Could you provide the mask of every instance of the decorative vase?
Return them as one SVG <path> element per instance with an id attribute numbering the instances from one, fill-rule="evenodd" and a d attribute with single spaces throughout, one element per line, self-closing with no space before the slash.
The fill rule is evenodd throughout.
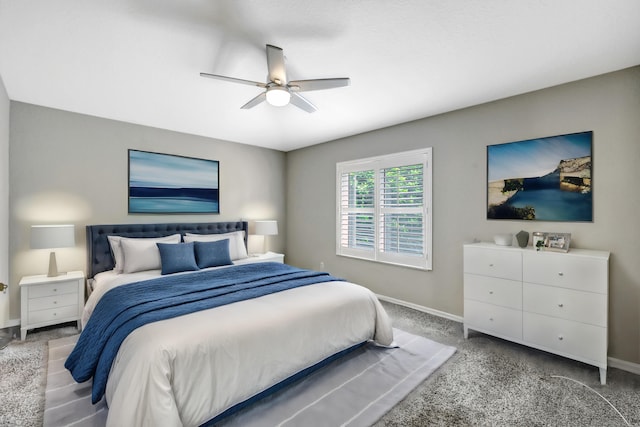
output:
<path id="1" fill-rule="evenodd" d="M 523 230 L 516 234 L 516 239 L 518 243 L 519 247 L 523 248 L 527 246 L 528 245 L 529 237 L 529 233 Z"/>

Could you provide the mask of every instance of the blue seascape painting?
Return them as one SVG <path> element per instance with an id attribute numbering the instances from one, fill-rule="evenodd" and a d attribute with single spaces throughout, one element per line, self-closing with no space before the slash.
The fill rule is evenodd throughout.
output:
<path id="1" fill-rule="evenodd" d="M 488 146 L 487 151 L 487 219 L 539 220 L 546 221 L 573 221 L 588 222 L 593 220 L 592 171 L 592 143 L 593 131 L 584 132 Z"/>
<path id="2" fill-rule="evenodd" d="M 219 213 L 219 161 L 201 159 L 134 150 L 129 150 L 129 213 Z"/>

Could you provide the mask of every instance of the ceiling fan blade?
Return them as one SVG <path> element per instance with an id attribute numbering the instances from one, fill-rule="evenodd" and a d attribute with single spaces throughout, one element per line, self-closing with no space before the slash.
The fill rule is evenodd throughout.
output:
<path id="1" fill-rule="evenodd" d="M 260 87 L 265 88 L 268 86 L 264 83 L 247 80 L 230 77 L 201 72 L 199 76 L 206 77 L 221 80 L 237 83 Z"/>
<path id="2" fill-rule="evenodd" d="M 308 91 L 321 90 L 342 87 L 350 85 L 350 78 L 328 78 L 326 79 L 298 80 L 289 82 L 289 86 L 291 90 L 300 92 L 304 91 Z"/>
<path id="3" fill-rule="evenodd" d="M 287 79 L 285 67 L 283 50 L 281 48 L 271 45 L 267 44 L 266 47 L 268 71 L 268 77 L 270 81 L 276 83 L 280 85 L 287 85 Z"/>
<path id="4" fill-rule="evenodd" d="M 265 101 L 266 99 L 266 92 L 262 92 L 251 100 L 241 107 L 241 109 L 248 109 L 252 108 Z"/>
<path id="5" fill-rule="evenodd" d="M 299 108 L 309 113 L 314 113 L 318 109 L 310 102 L 302 96 L 296 93 L 292 92 L 291 94 L 290 103 Z"/>

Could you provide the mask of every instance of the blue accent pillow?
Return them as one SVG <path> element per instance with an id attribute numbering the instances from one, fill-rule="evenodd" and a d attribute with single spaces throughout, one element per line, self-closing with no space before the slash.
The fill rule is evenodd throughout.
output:
<path id="1" fill-rule="evenodd" d="M 162 275 L 185 271 L 191 271 L 199 269 L 195 258 L 194 243 L 179 243 L 175 244 L 165 243 L 157 243 L 160 254 L 161 262 Z"/>
<path id="2" fill-rule="evenodd" d="M 197 264 L 199 268 L 214 267 L 233 264 L 230 256 L 229 245 L 229 239 L 223 239 L 225 240 L 202 242 L 198 241 L 194 242 L 195 246 L 195 255 Z"/>

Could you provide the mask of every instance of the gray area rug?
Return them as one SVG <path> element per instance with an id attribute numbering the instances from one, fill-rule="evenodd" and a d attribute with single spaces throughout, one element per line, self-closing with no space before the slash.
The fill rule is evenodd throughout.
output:
<path id="1" fill-rule="evenodd" d="M 75 382 L 70 373 L 63 365 L 77 342 L 79 335 L 72 336 L 49 341 L 49 351 L 44 413 L 44 427 L 71 426 L 85 427 L 94 426 L 106 426 L 107 409 L 104 398 L 94 406 L 91 402 L 91 381 L 80 383 Z"/>
<path id="2" fill-rule="evenodd" d="M 456 348 L 396 329 L 394 335 L 397 348 L 385 348 L 372 345 L 367 345 L 330 364 L 308 377 L 250 406 L 219 424 L 226 426 L 260 427 L 265 426 L 371 426 L 454 354 Z M 90 382 L 77 384 L 64 367 L 64 361 L 75 345 L 77 336 L 50 341 L 44 419 L 44 427 L 72 426 L 105 426 L 107 410 L 104 400 L 95 405 L 90 403 L 91 387 Z"/>
<path id="3" fill-rule="evenodd" d="M 43 420 L 44 399 L 43 398 L 46 381 L 47 341 L 52 338 L 56 338 L 78 333 L 75 327 L 64 326 L 49 330 L 44 329 L 35 333 L 28 332 L 25 342 L 15 338 L 4 348 L 0 352 L 0 426 L 4 427 L 8 426 L 35 427 L 42 426 Z"/>
<path id="4" fill-rule="evenodd" d="M 0 426 L 38 425 L 38 420 L 34 420 L 28 424 L 22 424 L 22 420 L 28 420 L 31 414 L 42 414 L 42 402 L 36 396 L 40 395 L 40 390 L 44 385 L 44 376 L 42 371 L 44 366 L 43 360 L 46 360 L 46 342 L 23 342 L 15 341 L 0 352 L 0 365 L 1 369 L 0 384 L 1 395 L 0 416 Z"/>

